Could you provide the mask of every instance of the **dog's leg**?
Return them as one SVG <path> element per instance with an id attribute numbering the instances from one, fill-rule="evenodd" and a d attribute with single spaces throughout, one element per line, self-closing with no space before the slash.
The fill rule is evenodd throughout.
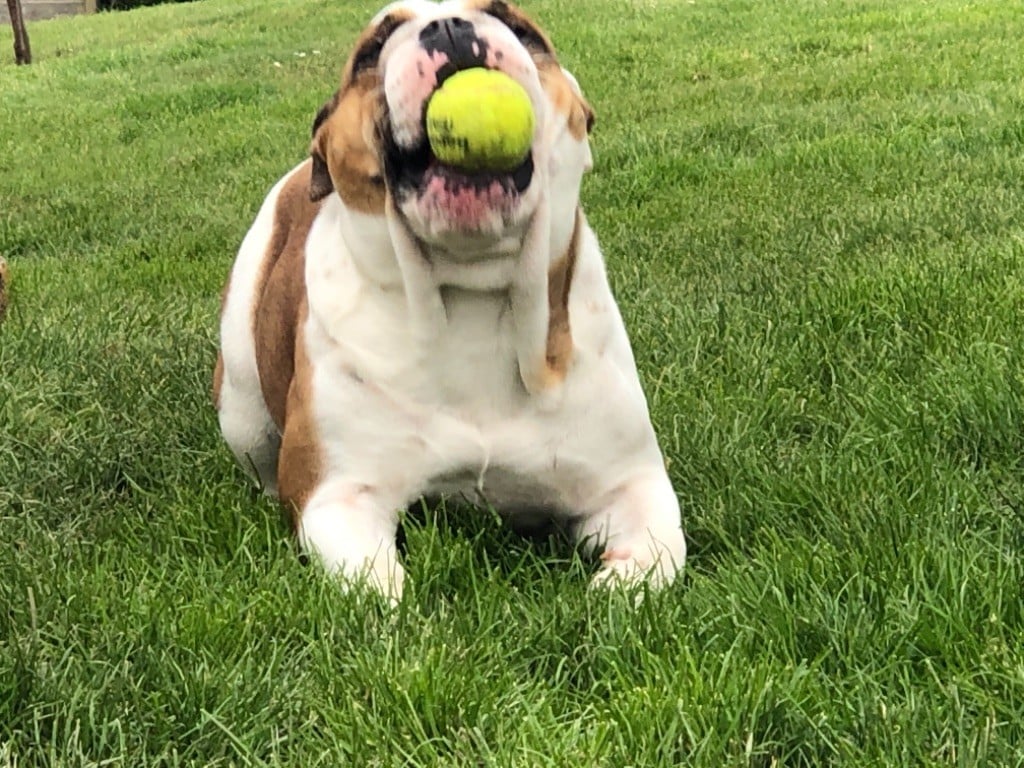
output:
<path id="1" fill-rule="evenodd" d="M 230 373 L 225 373 L 219 390 L 217 406 L 219 423 L 224 437 L 239 463 L 259 484 L 268 495 L 277 497 L 277 465 L 280 436 L 263 400 L 255 375 L 243 384 L 238 384 Z"/>
<path id="2" fill-rule="evenodd" d="M 404 573 L 396 558 L 397 511 L 402 505 L 404 498 L 393 498 L 380 487 L 359 478 L 347 477 L 331 466 L 331 457 L 323 442 L 321 419 L 314 410 L 314 381 L 316 373 L 308 358 L 307 325 L 302 323 L 297 331 L 295 372 L 289 387 L 286 419 L 278 465 L 278 481 L 281 499 L 293 514 L 293 523 L 301 546 L 321 563 L 326 571 L 352 581 L 363 579 L 394 602 L 401 596 Z"/>
<path id="3" fill-rule="evenodd" d="M 299 540 L 304 548 L 318 559 L 328 572 L 356 582 L 363 580 L 394 603 L 401 597 L 405 573 L 397 558 L 396 539 L 398 521 L 397 504 L 393 505 L 376 489 L 349 480 L 333 480 L 321 485 L 311 496 L 299 516 L 298 523 Z"/>
<path id="4" fill-rule="evenodd" d="M 645 579 L 655 588 L 671 582 L 684 563 L 686 555 L 686 544 L 680 521 L 679 505 L 666 472 L 658 467 L 635 477 L 618 488 L 608 503 L 597 513 L 585 519 L 576 530 L 577 539 L 590 549 L 603 548 L 602 566 L 592 582 L 597 586 L 617 583 L 633 584 Z"/>

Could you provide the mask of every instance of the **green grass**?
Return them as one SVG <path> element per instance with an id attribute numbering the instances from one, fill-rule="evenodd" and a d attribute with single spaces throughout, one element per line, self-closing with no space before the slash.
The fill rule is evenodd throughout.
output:
<path id="1" fill-rule="evenodd" d="M 488 515 L 443 509 L 408 520 L 407 597 L 393 615 L 340 590 L 299 561 L 276 506 L 254 494 L 222 444 L 208 397 L 220 284 L 267 188 L 306 152 L 310 119 L 331 92 L 347 49 L 375 2 L 209 0 L 29 26 L 36 65 L 14 68 L 9 29 L 0 38 L 0 251 L 13 267 L 12 307 L 0 338 L 0 765 L 27 766 L 1024 766 L 1024 204 L 1024 5 L 1018 0 L 793 0 L 530 0 L 598 110 L 595 171 L 585 183 L 586 212 L 602 240 L 684 514 L 692 555 L 683 579 L 634 610 L 627 596 L 587 592 L 588 564 L 557 543 L 523 542 Z"/>

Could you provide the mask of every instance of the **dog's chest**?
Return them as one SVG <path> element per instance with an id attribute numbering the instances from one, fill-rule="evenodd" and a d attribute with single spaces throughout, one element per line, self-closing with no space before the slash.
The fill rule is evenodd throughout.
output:
<path id="1" fill-rule="evenodd" d="M 422 378 L 420 383 L 427 396 L 445 407 L 482 423 L 495 422 L 518 418 L 529 410 L 529 398 L 520 377 L 514 340 L 513 318 L 507 293 L 481 293 L 445 288 L 442 292 L 447 318 L 447 328 L 432 341 L 424 345 L 420 353 Z"/>
<path id="2" fill-rule="evenodd" d="M 519 377 L 513 338 L 512 320 L 506 294 L 442 289 L 446 319 L 443 327 L 428 329 L 417 326 L 409 314 L 404 296 L 391 292 L 367 296 L 360 304 L 359 310 L 331 334 L 339 343 L 337 357 L 367 385 L 420 408 L 441 410 L 480 424 L 514 418 L 520 414 L 528 399 Z"/>
<path id="3" fill-rule="evenodd" d="M 565 451 L 566 437 L 575 433 L 572 409 L 544 410 L 526 391 L 520 379 L 513 341 L 512 317 L 506 294 L 443 290 L 447 326 L 432 338 L 410 325 L 403 297 L 380 294 L 366 297 L 342 325 L 332 330 L 330 340 L 313 336 L 321 433 L 338 464 L 358 473 L 361 467 L 388 467 L 396 476 L 417 475 L 422 494 L 459 494 L 505 509 L 558 509 L 565 506 L 566 493 L 586 479 L 575 478 L 573 451 Z"/>

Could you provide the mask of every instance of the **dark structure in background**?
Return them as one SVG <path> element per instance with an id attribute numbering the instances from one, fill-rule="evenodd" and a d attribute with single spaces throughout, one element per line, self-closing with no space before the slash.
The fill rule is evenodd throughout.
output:
<path id="1" fill-rule="evenodd" d="M 24 21 L 30 23 L 34 21 L 69 15 L 85 13 L 94 13 L 97 9 L 97 0 L 20 0 L 21 16 Z M 9 11 L 9 3 L 0 3 L 0 21 L 6 22 L 11 20 L 11 15 Z"/>
<path id="2" fill-rule="evenodd" d="M 20 0 L 22 18 L 29 23 L 35 21 L 76 14 L 90 14 L 99 11 L 123 11 L 141 7 L 178 2 L 187 2 L 191 0 Z M 11 17 L 8 10 L 9 3 L 0 1 L 0 22 L 8 22 Z"/>
<path id="3" fill-rule="evenodd" d="M 14 44 L 15 60 L 18 65 L 31 64 L 31 53 L 29 41 L 21 9 L 20 0 L 7 0 L 7 6 L 14 36 Z"/>
<path id="4" fill-rule="evenodd" d="M 140 7 L 164 4 L 171 2 L 190 2 L 193 0 L 98 0 L 98 10 L 127 10 Z"/>
<path id="5" fill-rule="evenodd" d="M 139 7 L 174 2 L 189 2 L 193 0 L 6 0 L 6 4 L 0 4 L 0 23 L 10 20 L 14 33 L 15 58 L 18 65 L 31 63 L 31 54 L 25 22 L 51 18 L 64 15 L 102 11 L 128 10 Z"/>

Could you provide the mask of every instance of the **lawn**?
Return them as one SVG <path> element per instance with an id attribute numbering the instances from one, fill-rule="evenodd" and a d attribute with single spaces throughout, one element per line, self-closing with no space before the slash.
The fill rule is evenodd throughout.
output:
<path id="1" fill-rule="evenodd" d="M 1018 0 L 791 0 L 528 0 L 596 107 L 595 169 L 584 185 L 585 211 L 601 239 L 684 515 L 692 553 L 683 578 L 635 609 L 628 595 L 587 591 L 590 563 L 556 541 L 523 541 L 483 510 L 412 511 L 406 520 L 406 597 L 394 613 L 349 594 L 299 560 L 277 507 L 252 491 L 220 439 L 209 397 L 220 289 L 239 242 L 270 184 L 306 153 L 311 117 L 332 91 L 349 44 L 378 6 L 366 0 L 211 0 L 29 25 L 35 65 L 14 68 L 10 29 L 0 33 L 0 252 L 12 266 L 11 306 L 0 337 L 0 766 L 858 766 L 1024 766 L 1024 199 L 1024 4 Z"/>

